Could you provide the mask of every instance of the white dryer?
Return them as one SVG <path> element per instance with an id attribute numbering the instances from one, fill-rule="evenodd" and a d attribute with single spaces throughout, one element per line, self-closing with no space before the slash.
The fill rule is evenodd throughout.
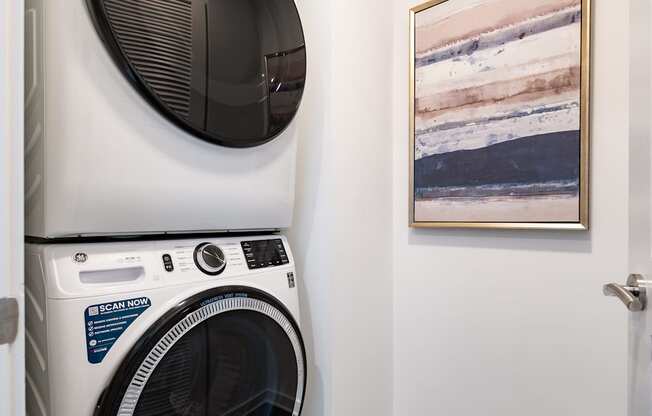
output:
<path id="1" fill-rule="evenodd" d="M 306 50 L 299 12 L 293 0 L 26 0 L 26 205 L 27 235 L 41 238 L 174 232 L 253 230 L 278 230 L 290 225 L 293 208 L 297 132 L 292 123 L 299 108 L 306 76 Z"/>
<path id="2" fill-rule="evenodd" d="M 40 245 L 29 246 L 27 253 L 27 391 L 28 413 L 33 416 L 143 416 L 147 415 L 184 416 L 296 416 L 301 414 L 306 382 L 306 357 L 299 324 L 299 310 L 293 258 L 283 237 L 255 237 L 115 243 Z"/>

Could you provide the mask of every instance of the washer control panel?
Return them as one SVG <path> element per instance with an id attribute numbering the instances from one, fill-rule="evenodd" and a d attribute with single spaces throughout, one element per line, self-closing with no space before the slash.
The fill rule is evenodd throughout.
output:
<path id="1" fill-rule="evenodd" d="M 284 236 L 263 235 L 251 236 L 205 238 L 171 239 L 156 241 L 120 241 L 101 243 L 71 244 L 28 244 L 26 262 L 35 270 L 40 270 L 41 265 L 47 266 L 50 277 L 46 283 L 53 299 L 84 298 L 114 296 L 119 293 L 146 291 L 151 289 L 195 283 L 209 286 L 212 279 L 221 280 L 226 284 L 241 285 L 257 284 L 258 279 L 278 279 L 291 287 L 296 285 L 294 263 L 291 249 Z"/>
<path id="2" fill-rule="evenodd" d="M 247 265 L 250 270 L 285 265 L 289 263 L 289 259 L 283 243 L 283 239 L 279 239 L 244 241 L 241 242 L 242 249 L 244 253 Z"/>

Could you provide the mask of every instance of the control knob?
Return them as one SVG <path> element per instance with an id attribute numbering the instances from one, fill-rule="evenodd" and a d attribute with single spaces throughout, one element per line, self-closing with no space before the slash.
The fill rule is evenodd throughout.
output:
<path id="1" fill-rule="evenodd" d="M 206 274 L 213 276 L 221 274 L 226 267 L 227 262 L 223 251 L 217 246 L 211 243 L 203 243 L 196 247 L 194 254 L 194 260 L 197 267 Z"/>

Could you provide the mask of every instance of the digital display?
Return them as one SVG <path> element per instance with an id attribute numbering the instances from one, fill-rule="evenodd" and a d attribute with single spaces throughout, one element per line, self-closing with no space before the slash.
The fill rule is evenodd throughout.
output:
<path id="1" fill-rule="evenodd" d="M 283 265 L 288 264 L 289 260 L 282 241 L 281 239 L 275 239 L 271 240 L 265 240 L 247 241 L 240 243 L 244 252 L 247 263 L 249 269 L 256 269 Z"/>

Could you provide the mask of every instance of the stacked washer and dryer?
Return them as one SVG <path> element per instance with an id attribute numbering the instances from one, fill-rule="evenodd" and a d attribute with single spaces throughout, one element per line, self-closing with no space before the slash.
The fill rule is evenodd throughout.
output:
<path id="1" fill-rule="evenodd" d="M 279 232 L 291 225 L 297 136 L 292 122 L 300 106 L 306 75 L 306 50 L 299 13 L 293 0 L 26 0 L 26 184 L 27 403 L 30 416 L 282 416 L 300 416 L 306 387 L 306 358 L 301 332 L 294 260 L 288 242 Z"/>

